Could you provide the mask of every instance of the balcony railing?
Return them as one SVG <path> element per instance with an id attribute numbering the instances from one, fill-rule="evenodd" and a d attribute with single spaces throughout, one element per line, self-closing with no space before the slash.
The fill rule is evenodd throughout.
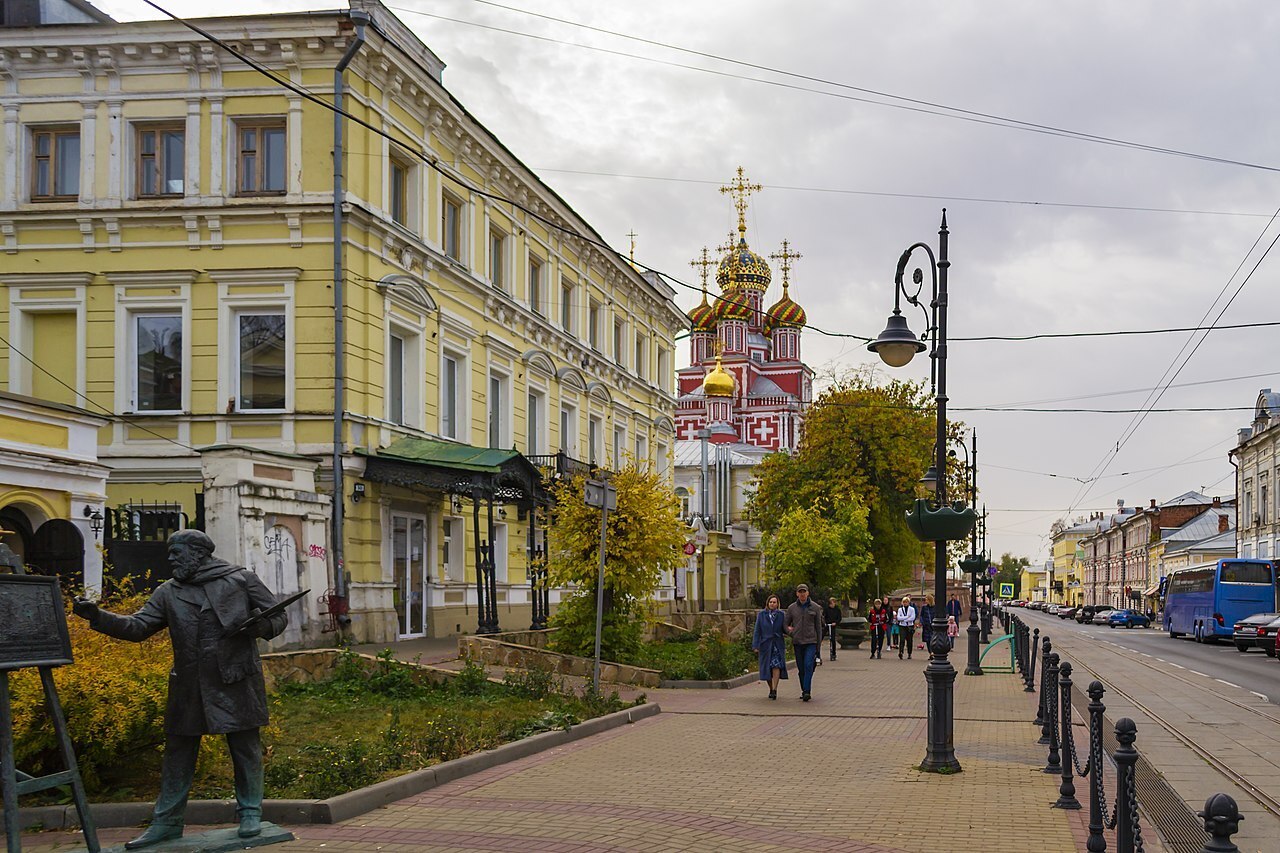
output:
<path id="1" fill-rule="evenodd" d="M 600 467 L 568 456 L 563 450 L 553 454 L 539 455 L 530 455 L 526 458 L 539 469 L 546 480 L 552 480 L 567 476 L 582 474 L 593 477 L 604 473 Z"/>

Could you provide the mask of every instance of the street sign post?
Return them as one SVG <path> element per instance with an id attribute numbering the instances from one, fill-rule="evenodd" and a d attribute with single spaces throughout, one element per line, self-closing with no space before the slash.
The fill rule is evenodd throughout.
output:
<path id="1" fill-rule="evenodd" d="M 1010 582 L 1003 582 L 999 584 L 1000 598 L 1012 598 L 1014 594 L 1014 584 Z"/>

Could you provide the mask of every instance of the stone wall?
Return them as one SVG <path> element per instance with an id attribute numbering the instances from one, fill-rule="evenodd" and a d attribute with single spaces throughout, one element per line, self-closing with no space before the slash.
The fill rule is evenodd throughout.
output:
<path id="1" fill-rule="evenodd" d="M 267 692 L 273 691 L 276 685 L 283 682 L 314 683 L 330 679 L 342 653 L 336 649 L 312 650 L 272 653 L 261 655 Z M 398 661 L 394 664 L 411 668 L 419 680 L 435 683 L 440 683 L 457 675 L 454 671 L 414 663 Z M 366 671 L 370 672 L 381 663 L 377 657 L 365 654 L 356 654 Z"/>
<path id="2" fill-rule="evenodd" d="M 552 652 L 536 647 L 501 641 L 497 639 L 500 635 L 474 635 L 459 638 L 459 656 L 486 664 L 521 670 L 532 666 L 548 667 L 557 674 L 589 678 L 593 675 L 594 663 L 593 659 Z M 659 687 L 660 671 L 618 663 L 601 661 L 601 680 L 606 682 L 653 688 Z"/>
<path id="3" fill-rule="evenodd" d="M 708 626 L 718 630 L 730 641 L 751 633 L 754 629 L 756 610 L 725 610 L 709 612 L 681 613 L 672 614 L 670 621 L 674 624 L 687 630 L 698 630 Z"/>

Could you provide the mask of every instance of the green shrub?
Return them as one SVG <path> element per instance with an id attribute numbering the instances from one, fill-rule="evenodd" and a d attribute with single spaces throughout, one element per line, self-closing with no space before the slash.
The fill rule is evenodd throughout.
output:
<path id="1" fill-rule="evenodd" d="M 563 680 L 558 678 L 550 665 L 538 658 L 523 669 L 508 669 L 504 676 L 504 683 L 513 693 L 533 699 L 540 700 L 563 691 Z"/>
<path id="2" fill-rule="evenodd" d="M 482 694 L 488 689 L 490 684 L 484 665 L 467 656 L 464 660 L 464 666 L 449 683 L 454 691 L 464 696 L 477 696 Z"/>

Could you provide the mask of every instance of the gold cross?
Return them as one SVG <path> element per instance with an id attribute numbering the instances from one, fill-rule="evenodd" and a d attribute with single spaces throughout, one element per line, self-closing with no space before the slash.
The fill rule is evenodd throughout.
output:
<path id="1" fill-rule="evenodd" d="M 737 236 L 735 232 L 731 230 L 727 235 L 726 243 L 716 247 L 716 252 L 723 254 L 729 253 L 737 245 Z"/>
<path id="2" fill-rule="evenodd" d="M 634 266 L 634 258 L 636 245 L 636 241 L 635 239 L 637 235 L 635 231 L 631 231 L 626 234 L 630 239 L 630 252 L 629 257 L 632 265 Z"/>
<path id="3" fill-rule="evenodd" d="M 700 268 L 700 275 L 702 284 L 703 304 L 707 304 L 707 287 L 709 271 L 710 268 L 717 265 L 717 261 L 711 258 L 708 247 L 702 247 L 700 258 L 690 261 L 690 265 L 695 268 Z"/>
<path id="4" fill-rule="evenodd" d="M 746 228 L 745 223 L 745 214 L 748 204 L 748 199 L 751 194 L 762 190 L 762 186 L 758 184 L 751 184 L 745 177 L 743 167 L 738 166 L 736 178 L 727 185 L 720 188 L 720 192 L 724 194 L 732 194 L 734 198 L 734 203 L 738 213 L 738 231 L 740 235 L 745 235 Z"/>
<path id="5" fill-rule="evenodd" d="M 787 289 L 789 272 L 792 266 L 791 262 L 802 258 L 803 257 L 800 253 L 791 251 L 789 247 L 789 241 L 785 239 L 782 242 L 782 247 L 781 251 L 770 254 L 771 259 L 779 261 L 783 276 L 783 283 L 784 291 Z"/>

